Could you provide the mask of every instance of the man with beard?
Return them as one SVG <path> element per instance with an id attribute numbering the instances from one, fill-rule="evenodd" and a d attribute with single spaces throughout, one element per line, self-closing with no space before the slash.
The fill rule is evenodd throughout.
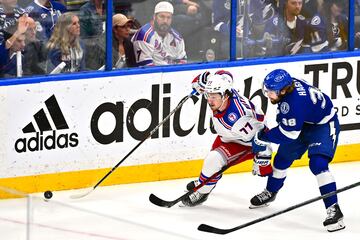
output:
<path id="1" fill-rule="evenodd" d="M 309 163 L 309 168 L 317 180 L 320 193 L 323 195 L 336 191 L 336 183 L 329 169 L 329 164 L 333 159 L 337 146 L 340 129 L 339 121 L 336 111 L 330 98 L 318 89 L 301 80 L 291 77 L 289 73 L 282 69 L 276 69 L 268 74 L 265 78 L 263 84 L 263 89 L 264 95 L 268 97 L 272 104 L 278 104 L 276 121 L 279 125 L 269 130 L 260 130 L 255 136 L 252 143 L 252 149 L 254 154 L 263 151 L 272 143 L 279 144 L 279 147 L 273 163 L 273 173 L 268 178 L 265 190 L 251 199 L 251 209 L 261 207 L 268 206 L 270 202 L 274 201 L 279 190 L 282 188 L 287 175 L 287 170 L 295 160 L 300 159 L 305 152 L 308 151 Z M 340 230 L 345 228 L 343 221 L 343 216 L 338 203 L 337 195 L 333 195 L 323 199 L 325 207 L 327 210 L 327 216 L 323 224 L 329 232 Z"/>
<path id="2" fill-rule="evenodd" d="M 186 56 L 184 40 L 181 35 L 172 28 L 171 29 L 172 17 L 174 10 L 172 4 L 165 1 L 163 1 L 158 3 L 155 7 L 153 18 L 151 22 L 146 24 L 137 31 L 133 37 L 132 40 L 137 63 L 140 66 L 144 66 L 165 65 L 186 63 Z"/>

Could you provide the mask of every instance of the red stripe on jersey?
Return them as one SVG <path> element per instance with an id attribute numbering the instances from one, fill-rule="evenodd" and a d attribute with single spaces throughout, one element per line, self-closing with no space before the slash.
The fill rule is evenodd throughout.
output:
<path id="1" fill-rule="evenodd" d="M 225 122 L 223 118 L 218 118 L 219 122 L 226 128 L 230 130 L 231 130 L 232 127 Z"/>
<path id="2" fill-rule="evenodd" d="M 143 41 L 147 42 L 147 39 L 150 34 L 153 30 L 153 29 L 152 25 L 146 32 L 144 36 L 144 37 Z"/>
<path id="3" fill-rule="evenodd" d="M 240 114 L 240 117 L 245 115 L 245 113 L 241 104 L 238 99 L 235 98 L 234 101 L 235 105 L 237 108 Z"/>

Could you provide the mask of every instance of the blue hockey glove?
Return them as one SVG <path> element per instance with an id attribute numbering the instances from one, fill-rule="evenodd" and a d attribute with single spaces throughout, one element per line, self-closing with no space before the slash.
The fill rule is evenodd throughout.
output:
<path id="1" fill-rule="evenodd" d="M 210 73 L 209 71 L 206 71 L 198 75 L 193 79 L 192 84 L 192 88 L 196 91 L 196 95 L 198 95 L 203 94 L 205 87 L 205 86 L 207 82 L 207 78 L 209 77 Z"/>

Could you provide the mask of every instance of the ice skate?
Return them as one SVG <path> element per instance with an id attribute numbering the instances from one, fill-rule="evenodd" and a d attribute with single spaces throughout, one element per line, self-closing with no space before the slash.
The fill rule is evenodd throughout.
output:
<path id="1" fill-rule="evenodd" d="M 338 203 L 334 204 L 328 208 L 327 209 L 327 216 L 323 224 L 327 229 L 327 231 L 332 232 L 344 229 L 345 227 L 344 223 L 343 222 L 343 215 L 338 204 L 336 204 Z"/>
<path id="2" fill-rule="evenodd" d="M 182 200 L 182 204 L 179 206 L 184 207 L 184 206 L 193 207 L 199 205 L 206 201 L 208 197 L 209 193 L 204 194 L 197 192 L 193 192 L 195 193 L 190 194 L 186 199 Z"/>
<path id="3" fill-rule="evenodd" d="M 251 209 L 263 207 L 268 206 L 270 202 L 274 201 L 276 197 L 277 192 L 271 192 L 266 189 L 264 191 L 259 194 L 256 195 L 250 200 L 251 204 L 249 207 Z"/>

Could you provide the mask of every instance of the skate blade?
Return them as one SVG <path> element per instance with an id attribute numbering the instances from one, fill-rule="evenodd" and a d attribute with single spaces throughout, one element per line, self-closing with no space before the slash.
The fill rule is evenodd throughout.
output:
<path id="1" fill-rule="evenodd" d="M 342 219 L 341 218 L 338 222 L 333 224 L 329 225 L 326 226 L 328 232 L 333 232 L 341 230 L 345 228 L 345 224 L 344 224 Z"/>
<path id="2" fill-rule="evenodd" d="M 269 203 L 267 203 L 262 205 L 256 206 L 251 204 L 249 207 L 249 209 L 255 209 L 269 206 Z"/>

